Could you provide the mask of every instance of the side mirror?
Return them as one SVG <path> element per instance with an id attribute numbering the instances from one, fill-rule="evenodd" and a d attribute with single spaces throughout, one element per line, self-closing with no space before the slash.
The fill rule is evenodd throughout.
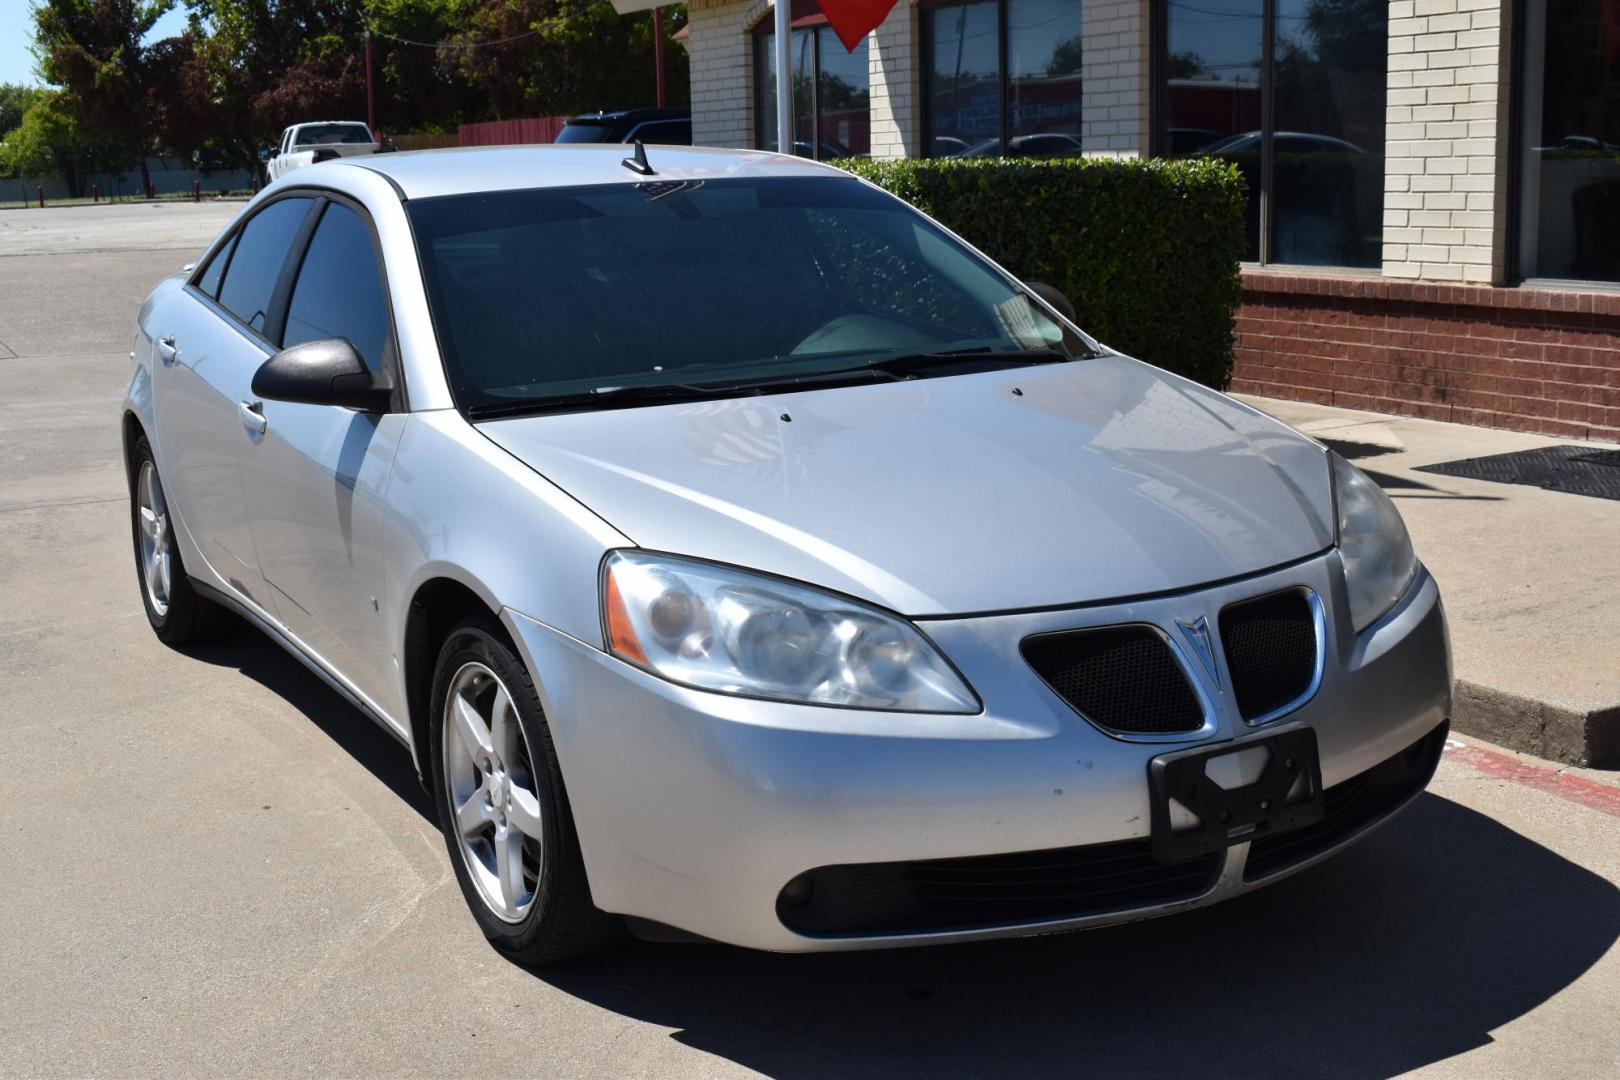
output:
<path id="1" fill-rule="evenodd" d="M 385 373 L 369 371 L 350 342 L 340 337 L 305 343 L 282 350 L 265 361 L 254 374 L 251 386 L 254 395 L 264 399 L 320 405 L 341 406 L 364 412 L 387 412 L 392 402 L 393 383 Z"/>
<path id="2" fill-rule="evenodd" d="M 1062 291 L 1053 286 L 1038 282 L 1025 282 L 1026 286 L 1029 290 L 1056 310 L 1068 320 L 1078 325 L 1078 321 L 1073 304 Z"/>
<path id="3" fill-rule="evenodd" d="M 259 152 L 259 157 L 261 161 L 268 161 L 275 156 L 275 150 L 272 148 L 265 147 L 267 148 L 261 148 Z"/>

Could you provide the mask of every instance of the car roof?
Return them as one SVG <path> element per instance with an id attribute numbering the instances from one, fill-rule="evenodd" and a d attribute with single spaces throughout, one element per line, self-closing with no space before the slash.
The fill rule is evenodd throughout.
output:
<path id="1" fill-rule="evenodd" d="M 760 151 L 660 145 L 645 148 L 654 175 L 645 177 L 621 165 L 631 149 L 623 144 L 564 144 L 556 145 L 448 148 L 344 158 L 314 168 L 363 168 L 387 177 L 407 200 L 469 193 L 661 180 L 704 180 L 774 176 L 849 176 L 840 170 L 808 159 Z"/>

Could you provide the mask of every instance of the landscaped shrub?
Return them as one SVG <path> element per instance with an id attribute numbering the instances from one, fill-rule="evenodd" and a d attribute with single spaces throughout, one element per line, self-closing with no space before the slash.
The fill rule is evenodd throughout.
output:
<path id="1" fill-rule="evenodd" d="M 1220 389 L 1228 383 L 1233 359 L 1233 314 L 1240 298 L 1238 262 L 1243 246 L 1244 182 L 1235 165 L 1208 159 L 1167 160 L 1057 159 L 1032 160 L 977 159 L 853 160 L 838 163 L 929 213 L 1023 280 L 1045 282 L 1062 290 L 1074 303 L 1081 327 L 1113 348 Z"/>

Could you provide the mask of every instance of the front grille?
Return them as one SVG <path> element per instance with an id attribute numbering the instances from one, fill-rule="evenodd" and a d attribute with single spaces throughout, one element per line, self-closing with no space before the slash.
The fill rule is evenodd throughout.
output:
<path id="1" fill-rule="evenodd" d="M 1315 677 L 1318 645 L 1315 619 L 1309 600 L 1301 590 L 1289 590 L 1229 605 L 1220 614 L 1219 625 L 1232 685 L 1241 716 L 1252 722 L 1297 702 L 1308 693 Z"/>
<path id="2" fill-rule="evenodd" d="M 1244 881 L 1255 881 L 1293 866 L 1342 843 L 1371 824 L 1387 816 L 1426 786 L 1439 760 L 1450 725 L 1443 724 L 1405 750 L 1366 771 L 1325 790 L 1325 815 L 1321 822 L 1252 842 L 1244 871 Z"/>
<path id="3" fill-rule="evenodd" d="M 1168 865 L 1155 860 L 1145 839 L 1015 854 L 907 862 L 823 867 L 806 873 L 787 885 L 777 903 L 778 918 L 792 931 L 813 936 L 866 936 L 964 930 L 1071 919 L 1197 898 L 1215 886 L 1224 858 L 1224 851 Z"/>
<path id="4" fill-rule="evenodd" d="M 1021 645 L 1024 658 L 1049 686 L 1072 707 L 1099 726 L 1119 733 L 1160 734 L 1195 732 L 1204 726 L 1204 713 L 1168 643 L 1153 629 L 1142 624 L 1041 634 L 1027 639 Z"/>

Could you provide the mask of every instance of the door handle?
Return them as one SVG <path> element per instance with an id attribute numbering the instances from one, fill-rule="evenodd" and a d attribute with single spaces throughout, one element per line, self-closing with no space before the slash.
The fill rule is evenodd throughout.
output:
<path id="1" fill-rule="evenodd" d="M 161 338 L 157 341 L 156 346 L 160 359 L 165 366 L 171 365 L 176 360 L 178 352 L 174 335 L 169 335 Z"/>
<path id="2" fill-rule="evenodd" d="M 255 434 L 262 434 L 267 430 L 268 424 L 267 418 L 262 414 L 262 402 L 256 401 L 252 402 L 243 401 L 239 403 L 239 417 L 247 428 Z"/>

